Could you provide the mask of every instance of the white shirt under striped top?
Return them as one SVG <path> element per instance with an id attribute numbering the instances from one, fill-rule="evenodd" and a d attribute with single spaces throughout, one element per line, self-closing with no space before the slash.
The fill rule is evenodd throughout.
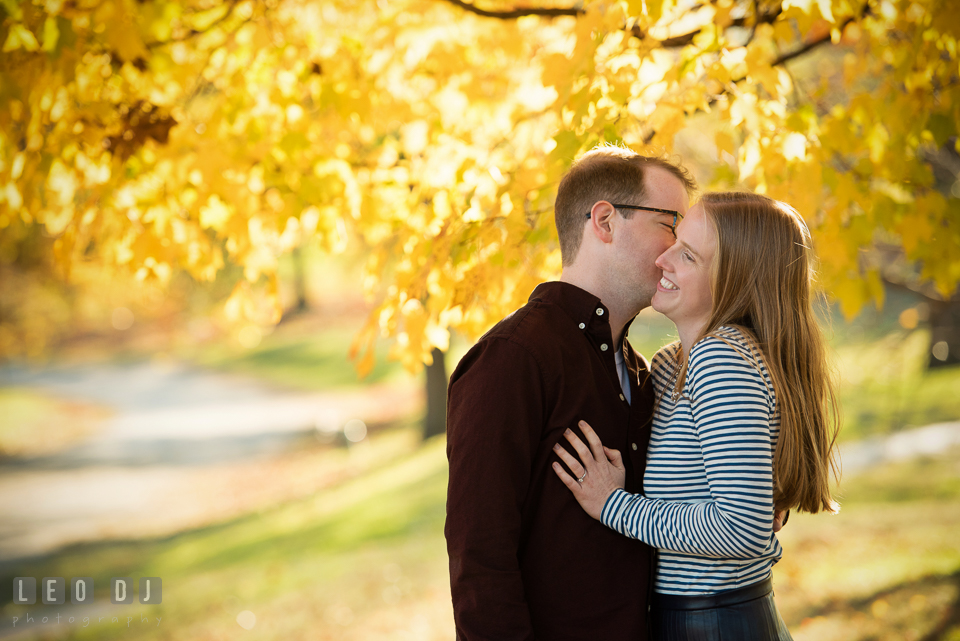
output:
<path id="1" fill-rule="evenodd" d="M 772 384 L 764 363 L 751 353 L 746 337 L 736 328 L 725 326 L 694 345 L 682 394 L 675 400 L 672 395 L 680 343 L 661 348 L 651 363 L 658 402 L 647 457 L 643 496 L 616 490 L 604 505 L 600 521 L 616 531 L 660 549 L 655 589 L 658 593 L 682 595 L 710 594 L 743 587 L 767 578 L 783 552 L 772 530 L 774 512 L 772 459 L 779 432 L 779 416 Z"/>

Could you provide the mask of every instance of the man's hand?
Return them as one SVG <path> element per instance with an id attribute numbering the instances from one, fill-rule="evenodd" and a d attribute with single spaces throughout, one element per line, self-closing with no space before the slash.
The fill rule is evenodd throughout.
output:
<path id="1" fill-rule="evenodd" d="M 554 463 L 553 468 L 562 481 L 571 491 L 578 502 L 592 518 L 599 520 L 601 512 L 606 501 L 613 492 L 624 487 L 625 477 L 625 469 L 619 451 L 604 447 L 596 434 L 585 421 L 580 421 L 579 426 L 590 445 L 589 449 L 569 428 L 564 435 L 578 453 L 583 464 L 557 443 L 553 450 L 577 477 L 571 477 L 559 463 Z"/>

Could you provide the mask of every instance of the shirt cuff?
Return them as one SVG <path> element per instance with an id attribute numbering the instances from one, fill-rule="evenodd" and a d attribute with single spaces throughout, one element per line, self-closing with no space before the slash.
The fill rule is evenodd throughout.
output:
<path id="1" fill-rule="evenodd" d="M 606 500 L 600 514 L 600 520 L 603 525 L 620 532 L 617 526 L 620 520 L 620 514 L 627 501 L 630 496 L 625 490 L 618 488 Z"/>

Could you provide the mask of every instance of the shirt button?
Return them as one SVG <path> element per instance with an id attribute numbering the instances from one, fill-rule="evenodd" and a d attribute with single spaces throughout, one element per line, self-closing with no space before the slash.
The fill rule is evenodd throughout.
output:
<path id="1" fill-rule="evenodd" d="M 596 314 L 599 316 L 602 316 L 604 312 L 602 308 L 597 308 L 596 310 Z"/>
<path id="2" fill-rule="evenodd" d="M 635 451 L 639 448 L 638 447 L 636 443 L 632 443 L 631 446 L 634 451 Z"/>
<path id="3" fill-rule="evenodd" d="M 585 325 L 584 323 L 580 323 L 579 326 L 580 329 L 585 329 Z"/>
<path id="4" fill-rule="evenodd" d="M 608 345 L 605 343 L 604 343 L 600 345 L 601 351 L 605 351 L 604 352 L 608 350 Z"/>
<path id="5" fill-rule="evenodd" d="M 620 399 L 620 400 L 625 401 L 625 396 L 622 394 L 619 395 Z"/>

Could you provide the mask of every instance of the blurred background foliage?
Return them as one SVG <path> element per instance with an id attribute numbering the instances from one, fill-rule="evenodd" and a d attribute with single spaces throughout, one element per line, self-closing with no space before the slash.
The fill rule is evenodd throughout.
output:
<path id="1" fill-rule="evenodd" d="M 569 5 L 476 5 L 457 1 L 123 0 L 19 2 L 0 3 L 0 265 L 6 283 L 0 328 L 0 355 L 37 354 L 61 338 L 75 315 L 127 327 L 131 314 L 115 310 L 133 289 L 144 312 L 188 307 L 217 315 L 250 341 L 283 317 L 281 258 L 291 255 L 297 271 L 309 246 L 336 255 L 357 244 L 365 257 L 359 288 L 372 303 L 367 323 L 354 339 L 353 354 L 362 375 L 372 368 L 377 337 L 394 338 L 390 353 L 414 373 L 448 347 L 451 329 L 473 338 L 525 300 L 535 283 L 559 273 L 559 254 L 550 213 L 556 181 L 576 155 L 600 142 L 624 143 L 643 151 L 680 152 L 707 188 L 753 188 L 794 204 L 814 228 L 824 288 L 851 318 L 870 300 L 882 305 L 885 279 L 931 298 L 930 317 L 946 363 L 960 357 L 960 345 L 942 320 L 960 277 L 957 43 L 960 17 L 948 0 L 799 0 L 751 2 L 597 1 Z M 108 303 L 104 284 L 118 291 Z"/>
<path id="2" fill-rule="evenodd" d="M 275 458 L 231 471 L 231 509 L 211 505 L 191 527 L 78 541 L 37 556 L 0 561 L 0 591 L 16 576 L 94 576 L 101 592 L 110 576 L 163 576 L 165 588 L 161 626 L 124 628 L 125 611 L 104 607 L 120 624 L 35 629 L 35 638 L 226 638 L 245 626 L 257 638 L 448 639 L 452 629 L 442 529 L 446 475 L 442 439 L 427 438 L 442 431 L 444 373 L 491 324 L 523 303 L 537 282 L 558 276 L 560 263 L 551 210 L 556 182 L 577 154 L 602 142 L 679 155 L 705 189 L 751 188 L 794 204 L 814 229 L 827 326 L 841 383 L 844 444 L 885 437 L 913 427 L 960 420 L 960 307 L 955 294 L 960 277 L 960 71 L 957 54 L 960 14 L 952 0 L 635 1 L 537 2 L 434 0 L 1 0 L 0 21 L 0 356 L 8 368 L 88 363 L 171 362 L 246 376 L 283 391 L 417 395 L 416 410 L 370 426 L 368 437 L 329 443 L 306 438 Z M 796 639 L 960 640 L 960 469 L 954 448 L 932 457 L 876 465 L 843 478 L 839 517 L 794 516 L 782 537 L 786 553 L 776 572 L 778 601 Z M 116 409 L 25 385 L 0 387 L 0 481 L 98 434 Z M 631 328 L 630 339 L 647 357 L 673 337 L 670 322 L 646 310 Z M 4 622 L 26 613 L 2 593 Z M 406 384 L 426 365 L 426 394 Z"/>

